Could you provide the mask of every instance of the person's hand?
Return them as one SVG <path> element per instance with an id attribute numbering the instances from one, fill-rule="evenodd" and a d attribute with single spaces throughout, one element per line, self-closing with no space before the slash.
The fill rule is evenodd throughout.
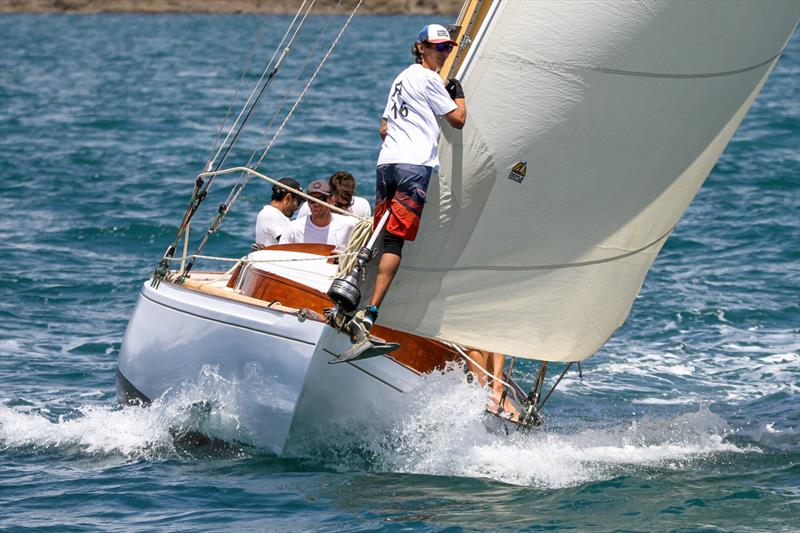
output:
<path id="1" fill-rule="evenodd" d="M 461 83 L 457 79 L 453 78 L 448 81 L 445 87 L 446 90 L 452 99 L 455 100 L 459 98 L 464 99 L 465 97 Z"/>

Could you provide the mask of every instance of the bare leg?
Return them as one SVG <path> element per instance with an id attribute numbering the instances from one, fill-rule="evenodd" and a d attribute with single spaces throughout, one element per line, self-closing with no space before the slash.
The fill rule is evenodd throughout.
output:
<path id="1" fill-rule="evenodd" d="M 401 257 L 395 254 L 384 252 L 381 257 L 378 271 L 375 282 L 374 290 L 370 301 L 370 305 L 380 306 L 393 279 L 399 268 Z"/>
<path id="2" fill-rule="evenodd" d="M 487 376 L 485 370 L 490 370 L 487 368 L 488 364 L 488 353 L 473 349 L 468 351 L 468 356 L 476 362 L 474 363 L 467 359 L 467 366 L 468 370 L 477 376 L 478 382 L 481 386 L 485 386 L 487 383 Z"/>
<path id="3" fill-rule="evenodd" d="M 504 361 L 504 355 L 497 353 L 491 353 L 488 358 L 489 369 L 494 379 L 494 377 L 502 379 L 503 375 Z M 499 381 L 492 379 L 492 390 L 502 392 L 504 386 Z"/>
<path id="4" fill-rule="evenodd" d="M 504 361 L 505 357 L 503 354 L 493 353 L 489 357 L 488 365 L 490 365 L 493 378 L 498 378 L 492 380 L 493 399 L 499 407 L 501 400 L 505 386 L 500 382 L 503 378 Z M 503 411 L 512 415 L 512 420 L 519 419 L 519 413 L 507 395 L 502 405 Z"/>

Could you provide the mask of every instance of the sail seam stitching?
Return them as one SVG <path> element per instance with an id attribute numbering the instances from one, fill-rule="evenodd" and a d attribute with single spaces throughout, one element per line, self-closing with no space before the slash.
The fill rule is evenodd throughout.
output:
<path id="1" fill-rule="evenodd" d="M 638 254 L 651 247 L 663 240 L 673 231 L 677 224 L 662 235 L 650 243 L 635 250 L 613 257 L 589 261 L 570 263 L 546 265 L 516 266 L 471 266 L 447 268 L 436 268 L 407 266 L 401 266 L 401 268 L 418 272 L 441 272 L 464 271 L 519 271 L 542 270 L 552 270 L 564 268 L 572 268 L 590 266 L 620 260 Z"/>
<path id="2" fill-rule="evenodd" d="M 778 53 L 766 60 L 754 65 L 734 70 L 719 72 L 691 74 L 678 74 L 632 71 L 585 65 L 544 61 L 528 60 L 517 57 L 518 61 L 524 63 L 553 70 L 582 70 L 593 71 L 608 74 L 625 76 L 649 78 L 676 79 L 696 79 L 722 77 L 739 74 L 760 68 L 776 60 L 782 54 L 783 48 Z"/>

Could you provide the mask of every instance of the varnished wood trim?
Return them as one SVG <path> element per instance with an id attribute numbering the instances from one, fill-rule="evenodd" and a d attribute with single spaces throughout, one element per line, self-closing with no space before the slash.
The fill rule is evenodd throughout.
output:
<path id="1" fill-rule="evenodd" d="M 262 300 L 281 303 L 293 307 L 310 309 L 322 314 L 325 308 L 332 307 L 333 303 L 325 294 L 295 281 L 273 273 L 251 268 L 244 273 L 240 288 L 241 294 L 254 298 Z"/>
<path id="2" fill-rule="evenodd" d="M 295 314 L 300 307 L 310 310 L 309 318 L 322 321 L 324 316 L 324 309 L 334 306 L 326 294 L 302 284 L 276 274 L 255 269 L 246 269 L 243 275 L 240 294 L 187 279 L 183 286 L 232 299 Z M 387 356 L 403 366 L 421 374 L 444 368 L 447 362 L 460 360 L 459 353 L 439 341 L 382 326 L 377 324 L 372 331 L 374 335 L 387 341 L 399 343 L 401 347 Z"/>
<path id="3" fill-rule="evenodd" d="M 294 243 L 290 244 L 277 244 L 261 248 L 261 250 L 289 251 L 306 253 L 315 255 L 328 256 L 332 254 L 335 247 L 329 244 L 311 243 Z"/>
<path id="4" fill-rule="evenodd" d="M 475 45 L 474 40 L 483 24 L 486 17 L 494 2 L 493 0 L 468 0 L 468 3 L 456 24 L 461 26 L 456 42 L 461 42 L 465 34 L 469 31 L 469 36 L 472 41 L 471 47 Z M 440 72 L 440 75 L 444 81 L 455 76 L 462 64 L 469 50 L 458 51 L 454 50 L 445 62 Z M 472 27 L 468 26 L 474 16 L 474 21 Z M 457 63 L 453 64 L 458 58 Z"/>
<path id="5" fill-rule="evenodd" d="M 285 313 L 296 314 L 298 309 L 257 299 L 204 283 L 187 278 L 182 284 L 178 284 L 171 281 L 164 281 L 170 283 L 178 289 L 188 289 L 218 297 L 240 302 L 259 307 L 271 309 Z"/>

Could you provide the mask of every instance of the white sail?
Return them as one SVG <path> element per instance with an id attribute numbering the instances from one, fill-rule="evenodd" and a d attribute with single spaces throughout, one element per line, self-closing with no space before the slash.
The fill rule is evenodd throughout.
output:
<path id="1" fill-rule="evenodd" d="M 460 70 L 468 104 L 468 125 L 461 131 L 443 128 L 440 178 L 432 180 L 418 241 L 406 244 L 402 265 L 381 311 L 381 324 L 496 352 L 551 361 L 580 361 L 598 350 L 625 319 L 654 258 L 705 179 L 754 100 L 800 18 L 800 2 L 790 1 L 537 1 L 496 1 Z"/>

